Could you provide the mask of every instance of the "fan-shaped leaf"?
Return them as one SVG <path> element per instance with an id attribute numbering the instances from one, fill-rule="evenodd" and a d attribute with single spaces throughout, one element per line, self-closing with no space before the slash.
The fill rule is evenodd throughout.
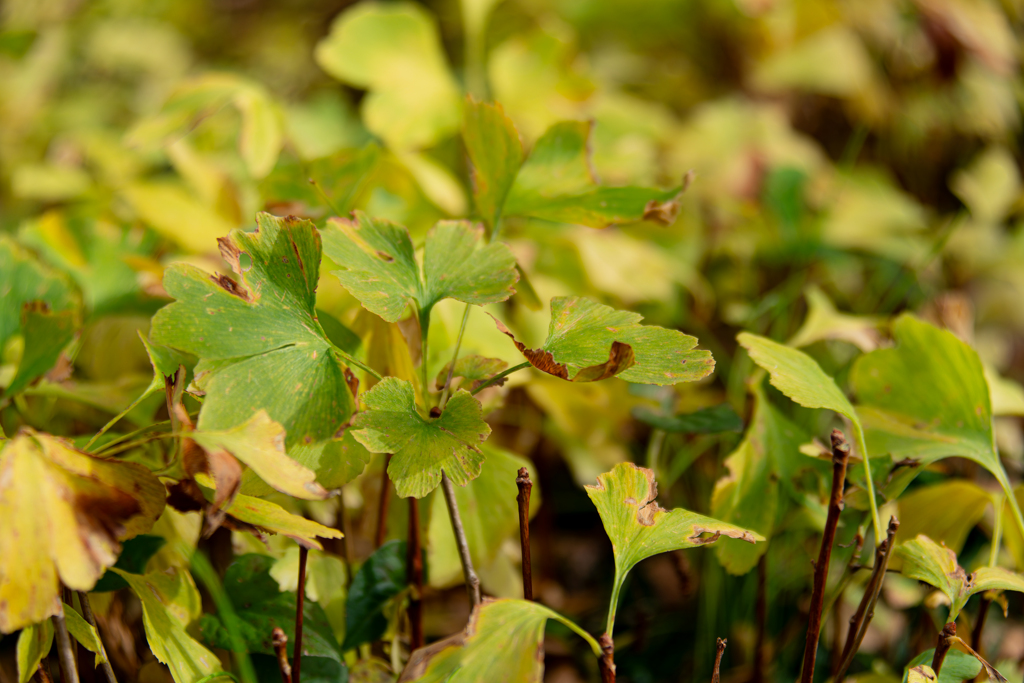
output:
<path id="1" fill-rule="evenodd" d="M 372 218 L 360 212 L 354 212 L 353 219 L 331 218 L 323 234 L 325 253 L 343 269 L 333 272 L 342 283 L 366 308 L 389 322 L 396 322 L 404 316 L 407 305 L 412 304 L 422 321 L 436 303 L 444 298 L 453 298 L 466 303 L 482 305 L 507 300 L 514 292 L 513 286 L 518 279 L 515 260 L 506 244 L 499 243 L 481 245 L 482 228 L 465 221 L 441 221 L 429 230 L 424 247 L 422 271 L 415 257 L 411 238 L 405 228 L 383 219 Z"/>
<path id="2" fill-rule="evenodd" d="M 0 450 L 0 519 L 5 520 L 0 530 L 0 632 L 8 633 L 56 614 L 60 608 L 59 583 L 76 590 L 90 590 L 106 569 L 114 564 L 120 549 L 119 542 L 149 529 L 164 508 L 165 487 L 143 466 L 131 463 L 95 458 L 76 450 L 62 440 L 25 429 Z"/>
<path id="3" fill-rule="evenodd" d="M 582 297 L 556 297 L 551 300 L 552 315 L 547 340 L 539 349 L 529 349 L 513 335 L 503 323 L 495 319 L 499 329 L 511 338 L 516 346 L 533 366 L 549 374 L 574 382 L 596 381 L 616 376 L 630 382 L 664 385 L 701 379 L 714 371 L 714 361 L 709 351 L 695 350 L 697 339 L 675 330 L 641 325 L 642 316 L 637 313 L 617 310 Z"/>
<path id="4" fill-rule="evenodd" d="M 452 395 L 440 417 L 423 419 L 417 410 L 412 384 L 403 380 L 387 377 L 362 396 L 367 410 L 358 414 L 354 422 L 352 436 L 371 452 L 394 454 L 387 471 L 400 496 L 421 498 L 439 485 L 442 469 L 454 483 L 463 486 L 479 475 L 485 457 L 478 446 L 492 431 L 482 417 L 481 404 L 467 392 L 461 390 Z"/>

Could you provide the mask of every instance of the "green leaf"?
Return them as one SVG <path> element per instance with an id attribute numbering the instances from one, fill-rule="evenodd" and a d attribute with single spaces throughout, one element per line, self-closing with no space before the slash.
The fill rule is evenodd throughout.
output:
<path id="1" fill-rule="evenodd" d="M 546 607 L 531 601 L 486 599 L 472 614 L 465 631 L 413 652 L 397 683 L 475 683 L 479 681 L 504 681 L 520 683 L 540 683 L 544 671 L 542 649 L 545 626 L 550 618 L 565 625 L 586 640 L 596 656 L 600 656 L 600 647 L 592 637 L 569 620 Z"/>
<path id="2" fill-rule="evenodd" d="M 223 275 L 212 275 L 190 265 L 176 264 L 167 269 L 163 285 L 176 301 L 155 314 L 151 335 L 153 341 L 199 356 L 195 382 L 206 395 L 197 426 L 202 430 L 227 430 L 241 425 L 262 409 L 286 430 L 285 445 L 291 458 L 315 471 L 320 485 L 329 489 L 341 485 L 328 463 L 320 462 L 325 442 L 329 442 L 353 414 L 356 405 L 348 383 L 354 377 L 316 319 L 315 300 L 321 251 L 319 235 L 311 222 L 292 218 L 282 219 L 261 212 L 257 217 L 258 231 L 251 233 L 236 230 L 219 241 L 222 253 L 240 279 L 236 282 Z M 251 260 L 251 267 L 243 269 L 242 256 Z"/>
<path id="3" fill-rule="evenodd" d="M 97 628 L 91 625 L 73 608 L 65 604 L 64 613 L 67 629 L 72 637 L 87 650 L 95 654 L 95 665 L 97 666 L 105 660 L 105 655 Z"/>
<path id="4" fill-rule="evenodd" d="M 677 415 L 666 415 L 647 407 L 638 407 L 633 410 L 633 415 L 636 419 L 653 427 L 667 432 L 693 434 L 706 434 L 728 432 L 737 432 L 743 430 L 743 422 L 739 415 L 727 404 L 722 404 L 700 409 L 692 413 Z"/>
<path id="5" fill-rule="evenodd" d="M 612 470 L 599 476 L 597 485 L 586 485 L 587 494 L 597 509 L 614 550 L 616 569 L 606 631 L 611 636 L 620 591 L 627 574 L 638 562 L 651 556 L 669 551 L 696 547 L 713 543 L 723 536 L 753 543 L 766 540 L 760 534 L 680 508 L 669 511 L 660 507 L 655 500 L 658 493 L 653 471 L 631 463 L 621 463 Z"/>
<path id="6" fill-rule="evenodd" d="M 469 98 L 466 104 L 462 135 L 472 167 L 471 177 L 477 214 L 493 231 L 500 221 L 503 207 L 522 164 L 524 155 L 518 132 L 510 118 L 506 116 L 500 104 L 481 103 Z"/>
<path id="7" fill-rule="evenodd" d="M 453 385 L 456 378 L 462 378 L 469 381 L 463 387 L 470 391 L 507 368 L 509 364 L 500 359 L 483 357 L 478 355 L 466 355 L 458 358 L 452 371 Z M 436 389 L 442 389 L 452 365 L 449 360 L 438 374 L 435 381 Z"/>
<path id="8" fill-rule="evenodd" d="M 275 558 L 258 554 L 248 554 L 236 558 L 225 572 L 224 587 L 234 609 L 234 625 L 248 652 L 270 655 L 275 653 L 271 634 L 276 626 L 280 628 L 288 635 L 289 655 L 294 656 L 296 605 L 297 593 L 280 591 L 277 583 L 270 573 Z M 341 653 L 326 615 L 319 604 L 307 599 L 304 603 L 303 626 L 303 667 L 307 658 L 327 658 L 341 663 Z M 199 630 L 204 640 L 213 647 L 235 650 L 234 642 L 222 614 L 204 614 L 199 621 Z"/>
<path id="9" fill-rule="evenodd" d="M 353 7 L 340 14 L 333 22 L 329 35 L 316 46 L 315 57 L 318 64 L 330 75 L 358 88 L 369 91 L 361 103 L 362 118 L 369 130 L 382 138 L 392 149 L 403 150 L 430 146 L 458 129 L 461 113 L 459 93 L 444 56 L 435 19 L 423 8 L 406 1 L 386 4 L 366 4 Z"/>
<path id="10" fill-rule="evenodd" d="M 12 378 L 2 396 L 9 396 L 24 388 L 52 367 L 80 324 L 81 299 L 70 278 L 41 264 L 28 252 L 7 236 L 0 235 L 0 355 L 14 335 L 24 336 L 23 353 L 16 375 Z"/>
<path id="11" fill-rule="evenodd" d="M 422 272 L 416 260 L 408 230 L 387 220 L 372 218 L 361 212 L 354 212 L 354 219 L 331 218 L 323 234 L 325 253 L 343 269 L 333 272 L 364 307 L 389 322 L 396 322 L 404 316 L 407 305 L 412 304 L 422 321 L 438 301 L 450 297 L 469 304 L 483 305 L 507 300 L 514 292 L 513 286 L 518 279 L 515 260 L 508 246 L 502 243 L 482 244 L 483 229 L 465 221 L 441 221 L 428 231 L 424 248 Z"/>
<path id="12" fill-rule="evenodd" d="M 456 488 L 455 493 L 473 563 L 479 570 L 493 564 L 500 553 L 503 544 L 514 535 L 518 538 L 517 472 L 521 468 L 526 466 L 534 483 L 530 502 L 531 514 L 536 512 L 540 504 L 540 496 L 537 473 L 531 462 L 510 452 L 485 444 L 486 465 L 478 477 L 464 487 Z M 431 586 L 442 588 L 462 583 L 463 576 L 454 534 L 442 496 L 435 496 L 432 501 L 427 543 Z M 485 589 L 493 595 L 494 589 L 485 582 Z"/>
<path id="13" fill-rule="evenodd" d="M 234 428 L 223 430 L 198 429 L 188 434 L 190 438 L 208 451 L 224 450 L 249 467 L 256 475 L 282 493 L 301 499 L 320 500 L 327 498 L 330 493 L 317 483 L 315 472 L 288 457 L 285 451 L 285 430 L 280 424 L 271 420 L 264 410 L 259 410 L 252 418 Z"/>
<path id="14" fill-rule="evenodd" d="M 583 297 L 556 297 L 551 300 L 552 315 L 547 339 L 540 349 L 529 349 L 513 335 L 503 323 L 495 319 L 499 329 L 506 334 L 534 367 L 554 376 L 574 382 L 596 381 L 616 376 L 629 382 L 664 385 L 697 380 L 707 376 L 713 371 L 715 363 L 709 351 L 694 349 L 698 342 L 696 338 L 675 330 L 641 325 L 642 316 L 638 313 L 617 310 Z"/>
<path id="15" fill-rule="evenodd" d="M 407 587 L 406 568 L 407 545 L 405 541 L 391 540 L 379 547 L 362 565 L 353 578 L 346 603 L 346 628 L 345 639 L 341 647 L 342 651 L 347 651 L 361 644 L 376 641 L 382 637 L 387 627 L 387 619 L 383 612 L 384 606 Z"/>
<path id="16" fill-rule="evenodd" d="M 120 553 L 114 567 L 133 574 L 144 574 L 147 565 L 151 557 L 165 545 L 167 539 L 156 535 L 142 534 L 124 542 Z M 117 574 L 108 569 L 90 592 L 106 592 L 128 587 L 127 583 Z"/>
<path id="17" fill-rule="evenodd" d="M 748 351 L 752 360 L 769 373 L 770 383 L 795 402 L 807 408 L 826 409 L 839 413 L 849 419 L 853 427 L 855 443 L 864 465 L 869 504 L 876 539 L 881 539 L 881 529 L 870 466 L 870 456 L 864 440 L 863 429 L 857 412 L 835 382 L 809 355 L 766 338 L 743 331 L 737 337 L 738 342 Z"/>
<path id="18" fill-rule="evenodd" d="M 598 183 L 590 163 L 589 140 L 592 123 L 580 121 L 565 121 L 553 125 L 537 142 L 518 174 L 505 202 L 505 214 L 531 217 L 558 222 L 571 223 L 601 228 L 614 224 L 650 220 L 667 225 L 673 222 L 679 209 L 678 197 L 682 191 L 681 187 L 664 190 L 635 187 L 606 187 Z"/>
<path id="19" fill-rule="evenodd" d="M 982 567 L 969 576 L 957 561 L 956 554 L 951 550 L 934 542 L 926 536 L 920 535 L 913 540 L 902 543 L 895 548 L 894 553 L 904 562 L 901 574 L 926 583 L 938 589 L 948 597 L 951 603 L 947 624 L 955 620 L 971 596 L 989 590 L 998 589 L 1024 592 L 1024 577 L 999 567 Z"/>
<path id="20" fill-rule="evenodd" d="M 969 533 L 985 516 L 986 510 L 993 505 L 993 495 L 975 483 L 964 479 L 952 479 L 930 486 L 918 488 L 898 499 L 900 527 L 897 536 L 897 542 L 923 535 L 944 545 L 957 554 L 961 551 Z M 890 561 L 890 567 L 898 571 L 899 563 Z M 994 494 L 998 500 L 1002 495 Z"/>
<path id="21" fill-rule="evenodd" d="M 982 665 L 976 658 L 967 653 L 952 647 L 947 653 L 937 679 L 933 676 L 919 683 L 957 683 L 972 680 L 981 673 Z M 927 671 L 932 671 L 928 664 L 934 659 L 934 648 L 921 653 L 908 663 L 904 669 L 903 683 L 910 683 L 909 674 L 912 669 L 923 666 Z"/>
<path id="22" fill-rule="evenodd" d="M 168 666 L 175 683 L 198 683 L 202 678 L 221 672 L 220 662 L 216 656 L 187 634 L 185 628 L 196 615 L 200 605 L 198 592 L 187 573 L 177 569 L 173 574 L 155 572 L 141 576 L 114 569 L 128 584 L 141 601 L 143 612 L 143 622 L 150 647 L 157 659 Z"/>
<path id="23" fill-rule="evenodd" d="M 19 635 L 16 650 L 18 677 L 18 683 L 28 683 L 36 672 L 42 659 L 47 656 L 51 648 L 54 634 L 51 619 L 45 619 L 44 621 L 26 626 Z"/>
<path id="24" fill-rule="evenodd" d="M 366 411 L 357 414 L 351 435 L 371 452 L 394 454 L 387 471 L 400 496 L 421 498 L 439 485 L 442 469 L 455 484 L 463 486 L 479 475 L 485 457 L 477 444 L 485 441 L 491 430 L 483 419 L 481 403 L 464 390 L 455 391 L 439 418 L 424 418 L 418 413 L 412 383 L 392 377 L 387 377 L 362 396 Z"/>
<path id="25" fill-rule="evenodd" d="M 959 456 L 973 460 L 992 473 L 1005 491 L 1021 529 L 1024 523 L 994 443 L 990 393 L 982 364 L 976 352 L 950 332 L 935 327 L 907 313 L 896 318 L 893 328 L 896 347 L 878 350 L 857 359 L 851 371 L 851 381 L 859 402 L 858 408 L 872 452 L 890 454 L 894 459 L 913 458 L 925 465 L 949 456 Z"/>

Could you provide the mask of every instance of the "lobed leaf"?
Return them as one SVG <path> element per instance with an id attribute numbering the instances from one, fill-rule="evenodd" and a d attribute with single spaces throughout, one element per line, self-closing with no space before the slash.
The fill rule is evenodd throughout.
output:
<path id="1" fill-rule="evenodd" d="M 556 297 L 551 300 L 552 313 L 547 340 L 539 349 L 529 349 L 513 335 L 503 323 L 495 319 L 498 328 L 507 335 L 535 368 L 565 380 L 576 382 L 597 381 L 615 376 L 630 382 L 664 385 L 701 379 L 714 371 L 714 361 L 709 351 L 695 349 L 697 339 L 675 330 L 641 325 L 642 316 L 637 313 L 617 310 L 583 297 Z"/>
<path id="2" fill-rule="evenodd" d="M 477 213 L 493 231 L 499 223 L 505 202 L 523 162 L 524 154 L 518 132 L 500 104 L 479 103 L 470 97 L 465 104 L 462 137 L 470 160 L 473 192 Z"/>
<path id="3" fill-rule="evenodd" d="M 407 306 L 412 305 L 422 321 L 436 303 L 448 297 L 470 304 L 483 305 L 507 300 L 516 291 L 512 288 L 519 278 L 514 257 L 507 245 L 500 243 L 482 244 L 483 229 L 465 221 L 440 221 L 428 231 L 424 247 L 422 269 L 415 257 L 411 239 L 407 229 L 384 219 L 372 218 L 357 210 L 352 219 L 332 218 L 323 233 L 325 253 L 343 269 L 333 272 L 364 307 L 389 322 L 396 322 L 404 316 Z"/>
<path id="4" fill-rule="evenodd" d="M 69 443 L 47 434 L 25 429 L 0 449 L 0 517 L 5 523 L 0 529 L 0 632 L 8 633 L 56 614 L 60 610 L 59 583 L 75 590 L 91 590 L 104 571 L 115 563 L 121 541 L 148 530 L 163 511 L 166 492 L 159 480 L 140 464 L 95 458 L 74 449 Z"/>

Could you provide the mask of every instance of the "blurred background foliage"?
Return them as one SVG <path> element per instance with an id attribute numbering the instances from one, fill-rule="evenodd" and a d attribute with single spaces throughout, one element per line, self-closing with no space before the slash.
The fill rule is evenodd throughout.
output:
<path id="1" fill-rule="evenodd" d="M 435 220 L 472 212 L 467 164 L 459 137 L 464 94 L 501 102 L 529 146 L 557 120 L 593 119 L 592 166 L 604 183 L 670 186 L 692 173 L 680 214 L 671 226 L 645 223 L 599 229 L 528 219 L 509 221 L 503 232 L 528 277 L 502 311 L 534 345 L 544 338 L 547 316 L 538 302 L 574 293 L 643 313 L 648 323 L 686 330 L 715 354 L 717 373 L 700 384 L 641 391 L 619 380 L 576 386 L 546 376 L 516 377 L 488 402 L 493 444 L 533 461 L 543 499 L 535 525 L 539 599 L 598 632 L 611 570 L 611 550 L 581 487 L 618 462 L 631 460 L 657 469 L 664 506 L 710 511 L 712 490 L 741 434 L 655 433 L 634 410 L 686 413 L 726 402 L 743 418 L 751 414 L 747 383 L 754 366 L 733 340 L 742 328 L 785 341 L 797 336 L 827 371 L 843 380 L 856 351 L 876 344 L 878 322 L 901 310 L 917 311 L 969 340 L 1015 396 L 1024 377 L 1024 249 L 1020 157 L 1024 2 L 1011 0 L 444 0 L 420 4 L 281 0 L 6 0 L 0 14 L 0 240 L 14 240 L 79 291 L 81 319 L 68 361 L 0 412 L 7 435 L 25 423 L 68 436 L 91 435 L 150 384 L 151 368 L 138 334 L 168 298 L 160 283 L 167 264 L 182 260 L 225 271 L 214 240 L 236 227 L 251 228 L 258 210 L 324 219 L 357 208 L 407 225 L 419 243 Z M 712 552 L 664 555 L 644 563 L 627 584 L 616 650 L 621 681 L 699 680 L 709 676 L 716 635 L 730 638 L 722 669 L 728 681 L 752 680 L 759 604 L 766 609 L 770 677 L 793 680 L 803 645 L 804 611 L 821 516 L 801 507 L 782 509 L 762 571 L 731 576 Z M 935 626 L 915 608 L 925 596 L 915 583 L 891 575 L 859 665 L 865 679 L 898 679 L 903 663 L 932 644 Z M 954 459 L 928 469 L 898 505 L 905 527 L 948 539 L 966 566 L 986 549 L 994 520 L 973 497 L 937 522 L 931 512 L 945 501 L 926 487 L 976 470 Z M 419 349 L 409 347 L 399 329 L 367 314 L 333 278 L 321 280 L 317 306 L 364 338 L 360 354 L 375 366 L 411 380 Z M 437 496 L 427 507 L 429 578 L 426 636 L 437 639 L 460 628 L 468 608 L 453 555 Z M 377 458 L 345 491 L 351 553 L 359 561 L 372 551 L 382 462 Z M 478 559 L 488 593 L 519 595 L 514 526 L 504 525 Z M 139 607 L 101 604 L 107 620 L 125 623 L 117 666 L 153 682 L 165 675 L 130 633 Z M 432 378 L 449 358 L 463 307 L 449 300 L 435 309 L 428 362 Z M 471 317 L 463 351 L 519 363 L 518 353 L 483 315 Z M 547 680 L 569 682 L 588 676 L 588 665 L 549 628 Z M 993 614 L 989 634 L 992 659 L 1020 658 L 1024 627 Z M 997 439 L 1011 476 L 1024 470 L 1020 417 L 998 419 Z M 767 399 L 805 432 L 825 438 L 832 416 L 796 407 L 769 388 Z M 1 349 L 0 384 L 8 385 L 26 349 L 16 335 Z M 160 521 L 159 533 L 196 542 L 198 531 L 182 516 Z M 128 415 L 139 427 L 159 418 L 163 402 L 155 396 Z M 289 503 L 328 524 L 338 523 L 336 504 Z M 295 557 L 272 543 L 282 587 L 294 574 Z M 391 505 L 388 537 L 403 538 L 405 506 Z M 1008 530 L 1007 542 L 1019 571 L 1023 544 Z M 236 535 L 236 552 L 268 550 Z M 158 458 L 155 444 L 130 457 Z M 180 565 L 168 550 L 153 561 Z M 855 585 L 847 597 L 849 612 L 860 598 Z"/>

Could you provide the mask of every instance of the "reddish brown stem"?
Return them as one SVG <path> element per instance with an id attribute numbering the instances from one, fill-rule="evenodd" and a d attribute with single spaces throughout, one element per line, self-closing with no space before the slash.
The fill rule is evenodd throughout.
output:
<path id="1" fill-rule="evenodd" d="M 36 673 L 39 681 L 39 683 L 54 683 L 49 670 L 48 661 L 46 657 L 43 657 L 40 662 Z"/>
<path id="2" fill-rule="evenodd" d="M 712 678 L 712 683 L 720 683 L 720 670 L 721 660 L 727 645 L 727 639 L 717 638 L 716 641 L 716 656 Z"/>
<path id="3" fill-rule="evenodd" d="M 983 596 L 979 608 L 979 612 L 972 632 L 971 641 L 971 648 L 982 654 L 981 645 L 982 635 L 988 610 L 992 602 Z"/>
<path id="4" fill-rule="evenodd" d="M 275 627 L 272 632 L 272 642 L 278 661 L 283 683 L 292 683 L 292 669 L 288 661 L 287 652 L 287 636 L 281 627 Z"/>
<path id="5" fill-rule="evenodd" d="M 812 683 L 820 634 L 825 585 L 839 517 L 844 507 L 843 498 L 847 465 L 851 448 L 840 430 L 833 430 L 831 436 L 833 459 L 833 477 L 830 501 L 825 528 L 823 533 L 818 560 L 815 566 L 810 610 L 801 677 L 801 683 Z"/>
<path id="6" fill-rule="evenodd" d="M 866 634 L 869 624 L 873 618 L 875 606 L 880 595 L 892 550 L 894 546 L 895 536 L 900 524 L 898 519 L 891 516 L 887 531 L 887 536 L 876 549 L 872 573 L 857 610 L 850 622 L 850 626 L 840 664 L 834 677 L 836 681 L 842 681 Z"/>
<path id="7" fill-rule="evenodd" d="M 410 625 L 410 646 L 413 651 L 423 647 L 424 642 L 422 618 L 423 562 L 418 499 L 409 497 L 409 519 L 407 553 L 407 574 L 411 590 L 408 614 Z"/>
<path id="8" fill-rule="evenodd" d="M 937 679 L 941 670 L 944 660 L 951 646 L 950 638 L 956 635 L 956 626 L 955 622 L 950 622 L 945 625 L 939 634 L 935 649 L 931 666 L 935 673 Z"/>
<path id="9" fill-rule="evenodd" d="M 292 677 L 293 683 L 300 683 L 300 677 L 304 612 L 305 587 L 306 579 L 306 569 L 308 550 L 305 546 L 300 546 L 298 580 L 295 626 L 295 639 L 292 670 Z"/>
<path id="10" fill-rule="evenodd" d="M 523 467 L 519 469 L 516 481 L 518 489 L 517 501 L 518 506 L 522 561 L 523 590 L 525 600 L 533 600 L 532 564 L 531 560 L 529 518 L 529 511 L 532 483 L 527 468 Z"/>
<path id="11" fill-rule="evenodd" d="M 599 660 L 599 666 L 602 683 L 615 683 L 616 679 L 616 668 L 614 662 L 614 645 L 611 636 L 607 633 L 601 635 L 598 641 L 602 651 L 602 654 Z"/>
<path id="12" fill-rule="evenodd" d="M 764 672 L 766 659 L 765 654 L 766 641 L 767 603 L 766 587 L 767 579 L 766 555 L 762 555 L 759 561 L 757 569 L 757 594 L 755 606 L 755 617 L 757 632 L 754 655 L 753 669 L 751 683 L 763 683 L 765 679 Z"/>
<path id="13" fill-rule="evenodd" d="M 388 474 L 388 467 L 391 461 L 391 454 L 388 454 L 385 461 L 381 477 L 381 485 L 378 510 L 377 523 L 375 539 L 375 548 L 380 548 L 383 544 L 386 536 L 387 528 L 387 522 L 390 499 L 390 482 Z"/>

